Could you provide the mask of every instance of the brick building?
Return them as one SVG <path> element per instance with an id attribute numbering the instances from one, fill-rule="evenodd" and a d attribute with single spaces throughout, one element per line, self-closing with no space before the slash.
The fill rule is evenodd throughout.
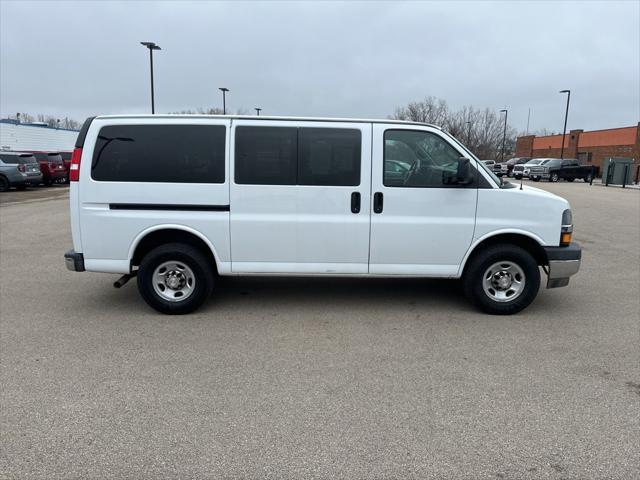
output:
<path id="1" fill-rule="evenodd" d="M 564 158 L 576 158 L 585 164 L 592 164 L 601 167 L 604 159 L 611 157 L 626 157 L 634 159 L 634 165 L 638 165 L 640 161 L 640 122 L 636 126 L 590 131 L 572 130 L 566 134 L 564 148 Z M 518 137 L 517 139 L 515 156 L 537 158 L 544 157 L 559 158 L 562 144 L 562 134 L 538 137 L 533 135 Z"/>

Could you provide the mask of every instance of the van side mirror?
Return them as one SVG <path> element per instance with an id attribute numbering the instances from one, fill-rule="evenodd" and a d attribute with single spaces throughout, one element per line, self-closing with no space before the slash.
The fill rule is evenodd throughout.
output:
<path id="1" fill-rule="evenodd" d="M 474 182 L 474 172 L 470 164 L 470 160 L 465 157 L 460 157 L 458 163 L 456 172 L 446 171 L 443 172 L 443 185 L 468 185 Z"/>

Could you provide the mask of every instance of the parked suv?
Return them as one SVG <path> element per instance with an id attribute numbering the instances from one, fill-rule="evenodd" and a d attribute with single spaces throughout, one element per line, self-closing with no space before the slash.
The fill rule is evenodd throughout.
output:
<path id="1" fill-rule="evenodd" d="M 120 287 L 135 275 L 140 294 L 149 305 L 162 313 L 179 314 L 193 311 L 210 297 L 218 275 L 304 275 L 360 277 L 420 277 L 461 278 L 468 297 L 487 313 L 512 314 L 524 309 L 537 296 L 543 265 L 549 288 L 565 286 L 580 267 L 581 248 L 571 241 L 573 225 L 569 202 L 555 195 L 530 187 L 518 188 L 499 179 L 455 138 L 433 125 L 387 120 L 302 119 L 277 117 L 135 115 L 88 118 L 79 134 L 70 169 L 70 212 L 73 249 L 64 255 L 68 269 L 123 274 L 114 286 Z"/>
<path id="2" fill-rule="evenodd" d="M 0 192 L 8 191 L 12 187 L 16 187 L 22 190 L 28 186 L 37 186 L 42 180 L 42 176 L 38 162 L 33 155 L 14 152 L 0 152 Z"/>
<path id="3" fill-rule="evenodd" d="M 532 180 L 537 181 L 544 179 L 554 182 L 564 179 L 572 183 L 575 179 L 582 179 L 586 182 L 590 182 L 593 176 L 598 174 L 598 168 L 590 165 L 586 166 L 580 165 L 577 159 L 546 159 L 549 160 L 540 165 L 531 167 L 529 175 Z"/>
<path id="4" fill-rule="evenodd" d="M 38 160 L 43 177 L 42 183 L 48 186 L 52 185 L 54 183 L 65 183 L 67 176 L 67 171 L 64 165 L 63 159 L 59 153 L 32 152 L 36 159 Z"/>

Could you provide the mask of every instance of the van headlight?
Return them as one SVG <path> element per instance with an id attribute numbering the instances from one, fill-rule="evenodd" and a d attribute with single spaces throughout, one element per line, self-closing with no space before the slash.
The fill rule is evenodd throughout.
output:
<path id="1" fill-rule="evenodd" d="M 565 209 L 562 215 L 561 230 L 560 246 L 566 246 L 570 245 L 572 238 L 573 227 L 572 212 L 570 209 Z"/>

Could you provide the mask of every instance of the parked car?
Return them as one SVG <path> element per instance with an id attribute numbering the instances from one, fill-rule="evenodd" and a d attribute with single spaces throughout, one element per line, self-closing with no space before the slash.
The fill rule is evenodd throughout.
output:
<path id="1" fill-rule="evenodd" d="M 520 189 L 495 177 L 459 141 L 439 128 L 425 124 L 387 120 L 346 120 L 224 116 L 108 116 L 87 119 L 78 136 L 70 171 L 70 213 L 73 248 L 64 255 L 68 270 L 119 273 L 118 288 L 135 276 L 141 297 L 162 314 L 183 314 L 195 310 L 208 299 L 216 284 L 216 275 L 304 275 L 362 277 L 421 277 L 462 278 L 466 294 L 484 311 L 495 314 L 514 314 L 533 302 L 539 289 L 541 265 L 548 276 L 547 288 L 565 286 L 580 267 L 582 249 L 572 241 L 572 214 L 567 200 L 531 187 Z M 399 176 L 394 167 L 403 163 L 410 165 Z"/>
<path id="2" fill-rule="evenodd" d="M 481 162 L 485 164 L 488 168 L 493 169 L 493 167 L 495 164 L 496 163 L 495 160 L 481 160 Z"/>
<path id="3" fill-rule="evenodd" d="M 42 176 L 38 162 L 33 155 L 16 152 L 0 152 L 0 192 L 8 191 L 12 186 L 22 190 L 28 186 L 37 186 L 42 180 Z"/>
<path id="4" fill-rule="evenodd" d="M 533 181 L 548 180 L 555 183 L 561 179 L 572 182 L 576 179 L 582 179 L 586 182 L 590 182 L 593 176 L 597 176 L 599 169 L 591 165 L 580 165 L 577 159 L 550 159 L 542 165 L 531 166 L 529 176 Z"/>
<path id="5" fill-rule="evenodd" d="M 33 154 L 39 162 L 41 171 L 43 175 L 42 183 L 48 186 L 52 185 L 54 183 L 65 183 L 67 176 L 67 171 L 64 165 L 63 159 L 59 153 L 32 152 Z"/>
<path id="6" fill-rule="evenodd" d="M 515 165 L 513 171 L 513 175 L 515 179 L 528 178 L 529 176 L 531 166 L 536 165 L 542 165 L 551 159 L 537 158 L 539 159 L 534 159 L 530 160 L 524 164 Z"/>
<path id="7" fill-rule="evenodd" d="M 59 153 L 62 158 L 65 167 L 66 173 L 65 183 L 69 183 L 69 172 L 71 161 L 72 152 L 64 151 L 59 152 Z"/>
<path id="8" fill-rule="evenodd" d="M 513 169 L 516 165 L 523 164 L 530 160 L 530 157 L 515 157 L 510 159 L 505 162 L 499 163 L 494 165 L 494 173 L 499 176 L 503 176 L 505 175 L 509 177 L 513 177 Z"/>

